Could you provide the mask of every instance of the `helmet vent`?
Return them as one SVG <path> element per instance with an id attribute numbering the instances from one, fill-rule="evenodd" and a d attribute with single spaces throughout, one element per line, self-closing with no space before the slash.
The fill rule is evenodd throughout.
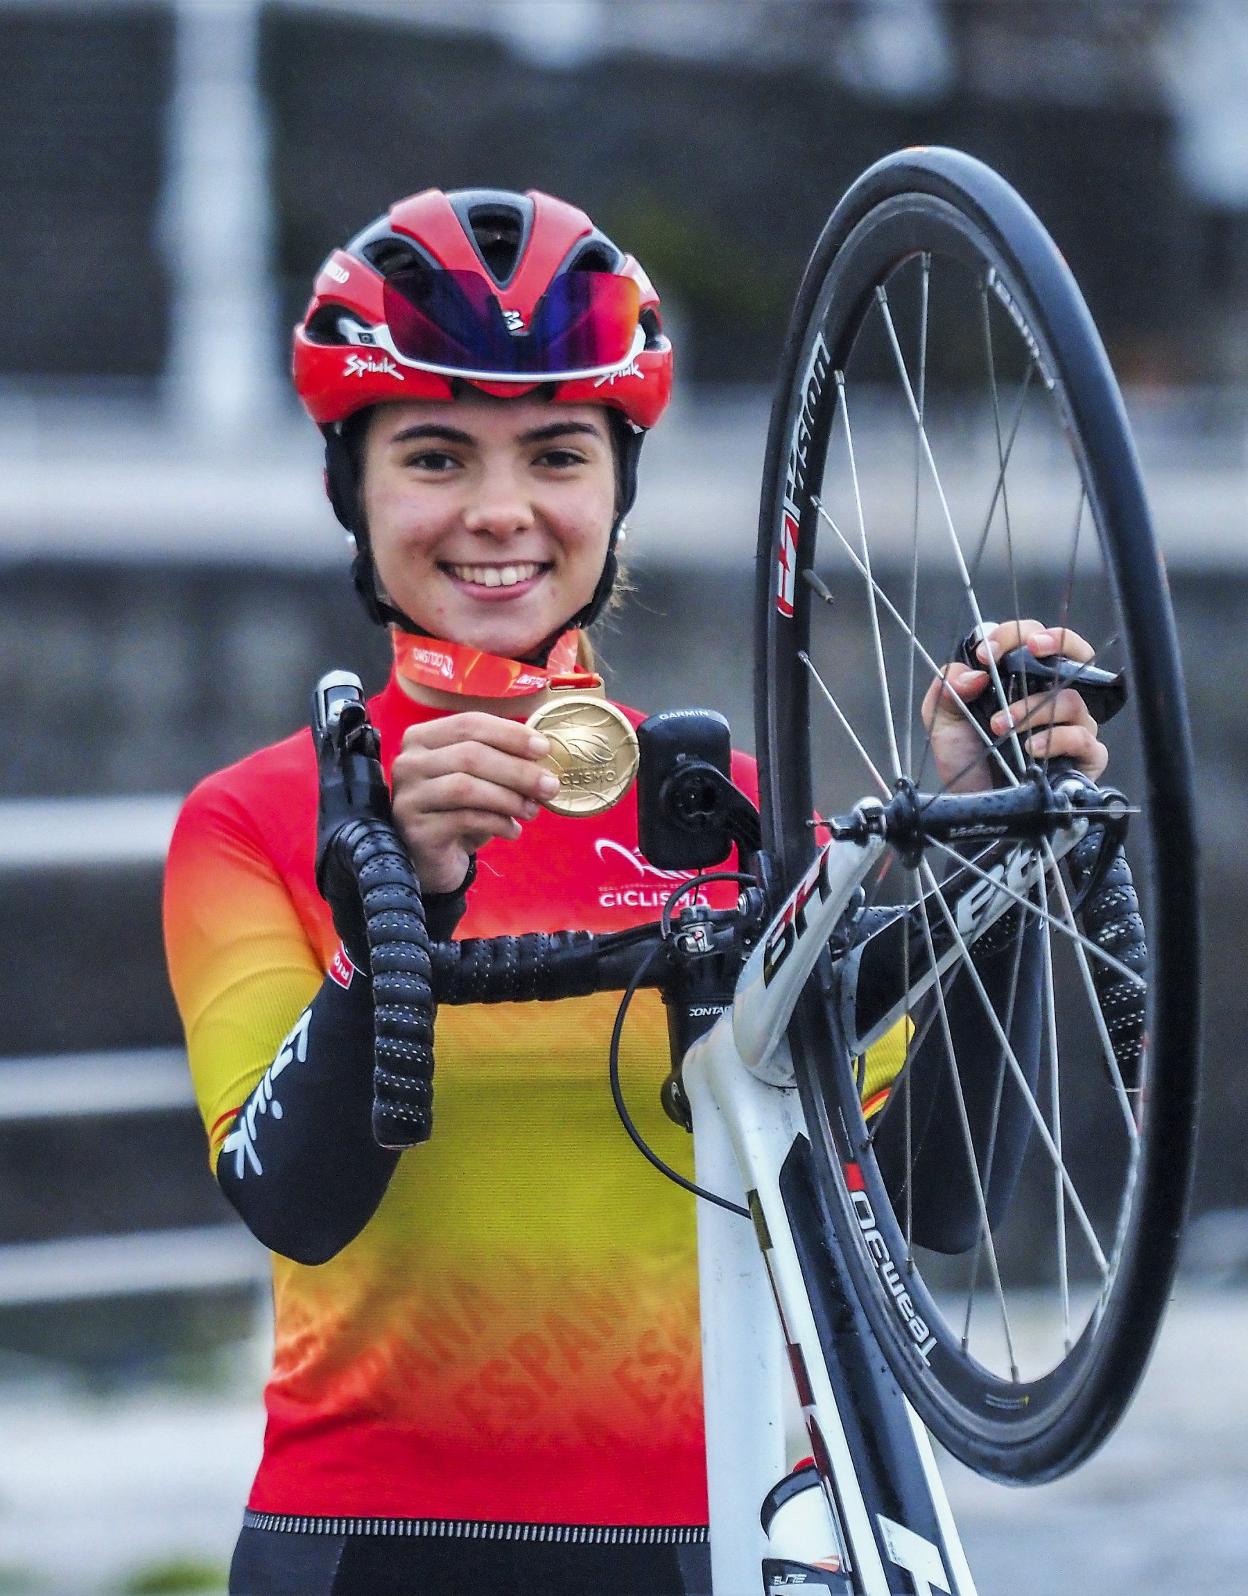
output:
<path id="1" fill-rule="evenodd" d="M 620 259 L 619 252 L 610 250 L 603 242 L 594 242 L 583 248 L 570 263 L 567 270 L 579 272 L 596 272 L 613 273 L 618 266 Z"/>
<path id="2" fill-rule="evenodd" d="M 427 265 L 421 254 L 410 244 L 392 235 L 366 243 L 360 251 L 373 267 L 384 277 L 389 277 L 401 271 Z"/>
<path id="3" fill-rule="evenodd" d="M 515 210 L 495 205 L 476 205 L 469 210 L 468 219 L 478 251 L 494 279 L 501 286 L 509 280 L 517 265 L 524 233 L 523 218 Z"/>
<path id="4" fill-rule="evenodd" d="M 305 324 L 305 333 L 311 342 L 329 345 L 341 345 L 353 342 L 351 330 L 358 327 L 364 331 L 365 325 L 358 316 L 333 303 L 325 303 L 318 307 Z"/>

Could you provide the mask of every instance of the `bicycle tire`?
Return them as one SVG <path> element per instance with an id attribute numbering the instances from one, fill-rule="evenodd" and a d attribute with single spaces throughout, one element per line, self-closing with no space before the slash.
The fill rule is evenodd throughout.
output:
<path id="1" fill-rule="evenodd" d="M 811 815 L 828 813 L 817 769 L 841 731 L 832 714 L 812 724 L 812 704 L 836 696 L 812 662 L 812 619 L 832 599 L 832 625 L 843 628 L 855 583 L 872 613 L 881 723 L 891 720 L 898 764 L 912 767 L 920 573 L 933 572 L 931 615 L 980 610 L 966 592 L 946 600 L 952 588 L 941 565 L 944 529 L 958 539 L 950 506 L 954 490 L 936 490 L 937 401 L 974 420 L 984 409 L 964 400 L 966 373 L 979 369 L 964 336 L 941 343 L 936 312 L 962 327 L 959 294 L 972 301 L 971 320 L 984 328 L 983 381 L 994 419 L 996 476 L 972 578 L 1016 601 L 1005 613 L 1054 620 L 1027 606 L 1021 586 L 1045 594 L 1060 592 L 1072 627 L 1081 625 L 1076 583 L 1090 563 L 1087 539 L 1080 545 L 1085 514 L 1097 534 L 1091 604 L 1110 618 L 1096 635 L 1111 640 L 1117 626 L 1128 669 L 1133 717 L 1124 737 L 1125 761 L 1142 786 L 1127 791 L 1142 811 L 1131 819 L 1128 857 L 1147 903 L 1147 1050 L 1138 1084 L 1119 1081 L 1121 1189 L 1106 1198 L 1114 1214 L 1098 1261 L 1101 1214 L 1076 1238 L 1092 1260 L 1091 1307 L 1083 1324 L 1072 1324 L 1070 1302 L 1088 1300 L 1066 1212 L 1084 1132 L 1108 1138 L 1115 1131 L 1097 1071 L 1063 1075 L 1058 1033 L 1082 1048 L 1078 1022 L 1057 1013 L 1067 989 L 1053 975 L 1055 957 L 1074 968 L 1073 993 L 1090 959 L 1076 938 L 1057 936 L 1029 889 L 1030 914 L 1015 910 L 1017 951 L 1027 925 L 1051 948 L 1038 978 L 1042 1031 L 1033 1101 L 1048 1093 L 1059 1131 L 1050 1182 L 1057 1279 L 1033 1296 L 1029 1255 L 1020 1274 L 1026 1313 L 1049 1312 L 1055 1290 L 1065 1319 L 1035 1370 L 1019 1368 L 997 1262 L 997 1231 L 1031 1222 L 1031 1208 L 1018 1194 L 1000 1225 L 981 1204 L 962 1325 L 947 1308 L 947 1273 L 956 1267 L 914 1241 L 918 1154 L 907 1122 L 905 1180 L 886 1182 L 879 1158 L 879 1120 L 869 1129 L 826 963 L 809 982 L 789 1028 L 795 1069 L 818 1175 L 857 1291 L 889 1368 L 927 1427 L 965 1463 L 984 1475 L 1019 1482 L 1053 1479 L 1085 1458 L 1102 1441 L 1129 1403 L 1148 1359 L 1172 1280 L 1190 1179 L 1197 1107 L 1198 917 L 1190 751 L 1176 638 L 1133 444 L 1105 349 L 1067 266 L 1032 211 L 1000 177 L 968 155 L 926 148 L 885 158 L 851 187 L 826 224 L 799 289 L 775 392 L 762 490 L 756 584 L 756 731 L 765 845 L 787 892 L 810 866 L 818 837 Z M 906 760 L 901 760 L 892 690 L 900 669 L 880 631 L 897 609 L 869 557 L 860 463 L 850 418 L 874 415 L 886 436 L 898 414 L 914 428 Z M 1012 528 L 1005 478 L 1019 454 L 1023 417 L 1054 472 L 1072 472 L 1079 499 L 1066 564 L 1058 570 L 1042 529 L 1031 542 Z M 993 1313 L 1004 1321 L 1005 1354 L 988 1361 L 970 1330 L 981 1307 L 976 1269 L 992 1253 Z M 994 1122 L 987 1154 L 969 1138 L 960 1153 L 967 1181 L 986 1184 L 992 1173 Z M 983 557 L 1003 497 L 1008 569 Z M 903 299 L 915 309 L 915 347 L 908 358 L 891 310 Z M 1021 389 L 1004 449 L 999 379 Z M 904 1072 L 888 1100 L 897 1122 L 919 1066 Z M 896 544 L 897 467 L 871 502 L 893 507 Z M 830 497 L 840 493 L 853 534 L 839 530 Z M 1059 870 L 1042 877 L 1061 915 Z M 1033 1123 L 1025 1135 L 1028 1160 L 1042 1137 Z M 1062 1115 L 1078 1110 L 1079 1124 L 1062 1139 Z M 831 587 L 815 561 L 836 557 Z M 959 455 L 959 471 L 980 457 L 970 445 Z M 863 1241 L 868 1207 L 879 1241 Z M 934 374 L 939 354 L 950 370 L 944 385 Z M 993 326 L 1001 333 L 1001 368 L 995 364 Z M 842 629 L 840 652 L 852 654 L 851 633 Z M 862 531 L 862 556 L 844 553 Z"/>

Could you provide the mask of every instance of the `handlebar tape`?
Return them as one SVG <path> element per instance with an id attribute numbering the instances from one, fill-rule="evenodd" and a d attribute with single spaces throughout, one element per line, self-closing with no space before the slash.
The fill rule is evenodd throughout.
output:
<path id="1" fill-rule="evenodd" d="M 371 963 L 375 1029 L 373 1135 L 380 1146 L 397 1151 L 428 1140 L 432 1127 L 433 1030 L 434 1004 L 429 940 L 419 886 L 409 856 L 388 821 L 362 818 L 339 828 L 329 845 L 358 887 Z"/>
<path id="2" fill-rule="evenodd" d="M 1078 912 L 1084 934 L 1120 963 L 1144 979 L 1147 975 L 1148 958 L 1145 929 L 1131 872 L 1122 850 L 1118 845 L 1099 882 Z M 1146 988 L 1126 979 L 1119 971 L 1101 959 L 1091 958 L 1089 962 L 1093 986 L 1124 1085 L 1129 1092 L 1139 1086 L 1146 1025 Z M 1077 890 L 1097 866 L 1103 836 L 1095 827 L 1069 853 L 1072 880 Z"/>
<path id="3" fill-rule="evenodd" d="M 598 938 L 585 931 L 562 930 L 551 933 L 534 933 L 433 944 L 433 984 L 439 1001 L 456 1004 L 543 1000 L 586 995 L 600 989 Z"/>

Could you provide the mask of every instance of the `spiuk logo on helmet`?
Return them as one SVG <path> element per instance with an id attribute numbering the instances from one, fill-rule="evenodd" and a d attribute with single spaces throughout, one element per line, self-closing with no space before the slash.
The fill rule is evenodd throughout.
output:
<path id="1" fill-rule="evenodd" d="M 377 355 L 360 356 L 353 354 L 347 357 L 344 368 L 344 375 L 361 377 L 375 372 L 392 376 L 401 381 L 405 380 L 403 374 L 390 359 Z"/>

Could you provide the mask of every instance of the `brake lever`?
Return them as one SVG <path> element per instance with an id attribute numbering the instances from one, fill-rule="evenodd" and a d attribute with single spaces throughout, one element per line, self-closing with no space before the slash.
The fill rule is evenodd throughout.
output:
<path id="1" fill-rule="evenodd" d="M 366 701 L 360 679 L 348 671 L 332 671 L 321 677 L 312 693 L 312 729 L 318 765 L 319 787 L 316 881 L 323 894 L 339 885 L 325 880 L 335 840 L 348 824 L 366 819 L 391 823 L 390 794 L 381 768 L 379 736 L 368 720 Z"/>
<path id="2" fill-rule="evenodd" d="M 1061 655 L 1040 659 L 1021 645 L 1004 654 L 995 662 L 1008 703 L 1038 693 L 1054 693 L 1068 686 L 1079 694 L 1098 725 L 1104 725 L 1125 706 L 1129 696 L 1125 671 L 1114 672 Z M 998 706 L 994 695 L 986 691 L 966 706 L 981 727 L 989 732 L 989 723 Z M 985 669 L 975 652 L 983 639 L 977 628 L 964 637 L 957 650 L 956 658 L 976 670 Z"/>
<path id="3" fill-rule="evenodd" d="M 312 717 L 312 728 L 319 752 L 327 737 L 334 738 L 336 745 L 340 745 L 342 736 L 362 719 L 365 708 L 365 700 L 361 679 L 353 673 L 336 669 L 322 676 L 313 690 Z M 349 715 L 345 725 L 342 718 L 344 710 L 353 705 L 357 708 L 358 714 Z"/>

